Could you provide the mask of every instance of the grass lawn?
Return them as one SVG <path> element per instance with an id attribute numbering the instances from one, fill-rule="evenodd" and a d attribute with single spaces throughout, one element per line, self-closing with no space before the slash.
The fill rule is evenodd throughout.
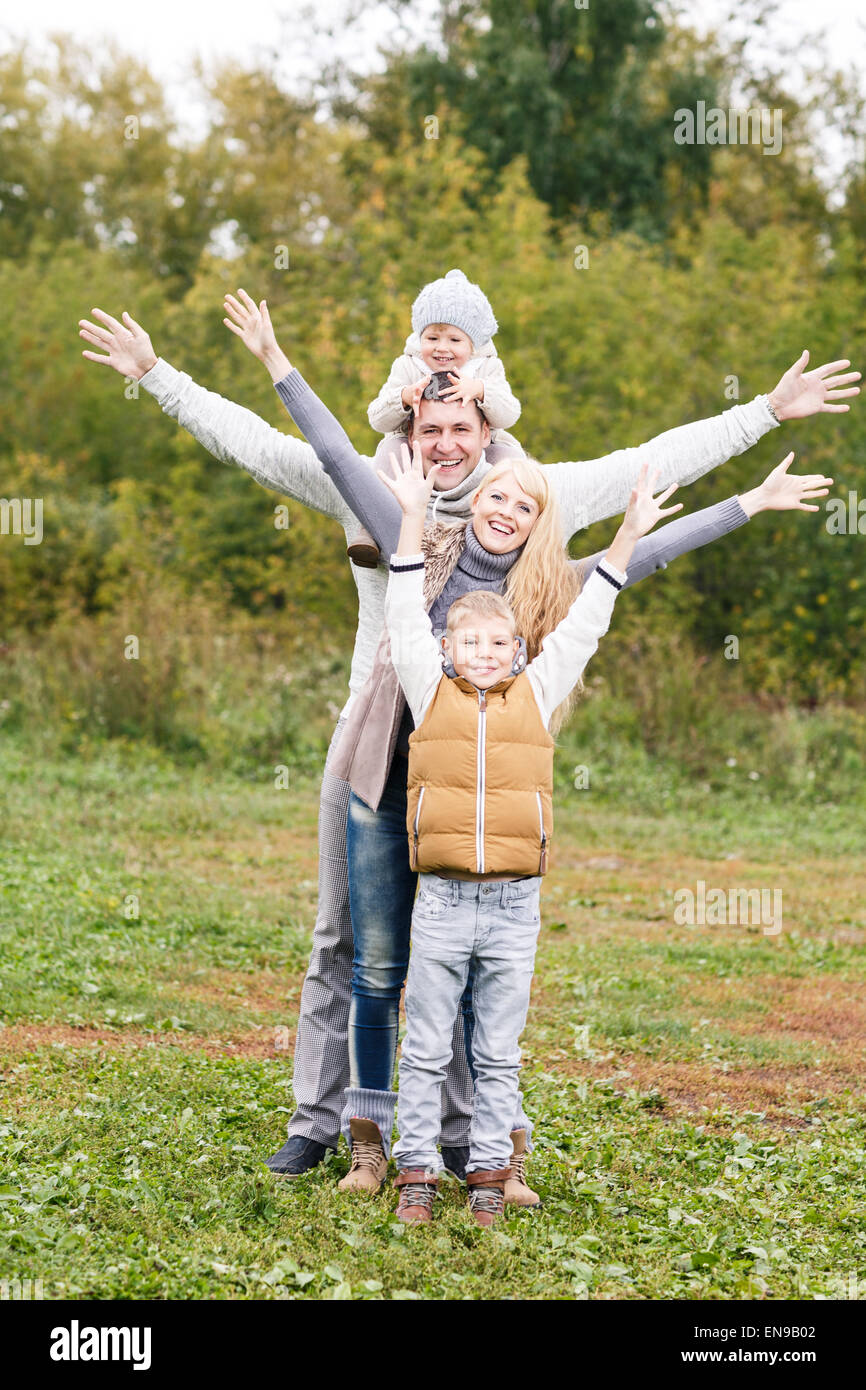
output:
<path id="1" fill-rule="evenodd" d="M 747 780 L 711 793 L 640 786 L 624 801 L 603 790 L 558 795 L 556 855 L 542 892 L 543 929 L 524 1053 L 523 1093 L 538 1126 L 530 1176 L 545 1200 L 542 1214 L 511 1212 L 497 1232 L 480 1232 L 467 1217 L 462 1188 L 447 1184 L 433 1228 L 411 1231 L 393 1222 L 394 1188 L 366 1201 L 337 1193 L 346 1152 L 296 1184 L 272 1179 L 261 1160 L 281 1145 L 291 1104 L 291 1049 L 316 900 L 317 783 L 307 778 L 287 792 L 115 743 L 59 762 L 9 738 L 0 745 L 0 1047 L 4 1093 L 0 1139 L 0 1268 L 6 1278 L 39 1280 L 44 1298 L 345 1299 L 779 1299 L 866 1294 L 866 1256 L 863 1074 L 866 1055 L 866 810 L 861 803 L 786 802 Z M 708 888 L 777 888 L 783 896 L 783 930 L 768 936 L 760 925 L 676 925 L 674 894 L 703 880 Z"/>

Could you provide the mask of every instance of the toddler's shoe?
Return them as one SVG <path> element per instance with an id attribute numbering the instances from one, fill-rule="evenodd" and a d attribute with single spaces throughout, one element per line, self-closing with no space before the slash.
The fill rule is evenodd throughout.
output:
<path id="1" fill-rule="evenodd" d="M 379 546 L 367 530 L 362 526 L 347 547 L 347 554 L 354 564 L 359 567 L 374 569 L 378 567 L 380 556 Z"/>
<path id="2" fill-rule="evenodd" d="M 510 1163 L 511 1175 L 505 1183 L 504 1198 L 506 1205 L 513 1205 L 530 1209 L 541 1208 L 542 1202 L 538 1194 L 530 1188 L 526 1180 L 525 1169 L 526 1157 L 526 1131 L 522 1129 L 511 1131 L 511 1138 L 513 1151 Z"/>
<path id="3" fill-rule="evenodd" d="M 339 1190 L 374 1193 L 379 1191 L 387 1174 L 388 1160 L 385 1154 L 380 1130 L 374 1122 L 360 1117 L 351 1117 L 350 1124 L 352 1160 L 349 1172 L 338 1184 Z"/>
<path id="4" fill-rule="evenodd" d="M 505 1198 L 504 1191 L 506 1182 L 511 1175 L 511 1168 L 505 1168 L 500 1170 L 481 1170 L 467 1173 L 466 1180 L 469 1191 L 469 1206 L 476 1223 L 483 1227 L 491 1227 L 504 1212 Z"/>
<path id="5" fill-rule="evenodd" d="M 395 1181 L 396 1185 L 401 1191 L 396 1213 L 397 1219 L 407 1224 L 423 1224 L 432 1222 L 432 1208 L 438 1192 L 438 1179 L 427 1170 L 423 1169 L 401 1169 Z"/>

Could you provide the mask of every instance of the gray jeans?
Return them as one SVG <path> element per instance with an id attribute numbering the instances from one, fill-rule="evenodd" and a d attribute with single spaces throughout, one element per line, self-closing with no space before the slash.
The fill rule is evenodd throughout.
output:
<path id="1" fill-rule="evenodd" d="M 519 1038 L 526 1021 L 540 920 L 538 877 L 499 883 L 464 882 L 422 873 L 413 916 L 411 954 L 405 994 L 407 1029 L 400 1062 L 397 1121 L 400 1138 L 393 1151 L 398 1167 L 442 1171 L 438 1147 L 441 1088 L 451 1056 L 454 1021 L 471 962 L 475 971 L 473 993 L 475 1021 L 473 1048 L 476 1077 L 475 1103 L 469 1134 L 469 1171 L 506 1168 L 512 1153 L 510 1134 L 519 1105 Z"/>

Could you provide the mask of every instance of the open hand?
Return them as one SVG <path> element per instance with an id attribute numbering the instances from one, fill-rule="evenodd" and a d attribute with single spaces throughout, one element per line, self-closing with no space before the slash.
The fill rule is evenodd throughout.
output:
<path id="1" fill-rule="evenodd" d="M 279 350 L 265 299 L 257 306 L 244 289 L 239 288 L 237 298 L 227 293 L 224 300 L 224 308 L 228 317 L 222 319 L 224 323 L 260 361 L 265 361 L 268 356 Z"/>
<path id="2" fill-rule="evenodd" d="M 415 444 L 410 455 L 408 445 L 402 442 L 399 455 L 393 451 L 390 456 L 392 471 L 391 478 L 382 469 L 377 469 L 378 475 L 394 494 L 405 516 L 426 516 L 427 505 L 439 465 L 432 465 L 425 479 L 423 471 L 423 461 L 419 446 Z"/>
<path id="3" fill-rule="evenodd" d="M 802 499 L 826 496 L 834 480 L 823 475 L 790 475 L 787 471 L 795 456 L 792 450 L 769 474 L 762 484 L 751 492 L 740 497 L 741 504 L 749 515 L 765 510 L 778 511 L 794 509 L 813 511 L 821 510 L 817 505 L 810 505 Z"/>
<path id="4" fill-rule="evenodd" d="M 682 502 L 667 508 L 660 506 L 677 490 L 677 484 L 672 484 L 653 498 L 653 489 L 661 472 L 657 468 L 650 477 L 647 463 L 641 466 L 636 483 L 631 492 L 623 523 L 623 529 L 636 538 L 647 534 L 660 519 L 682 509 Z"/>
<path id="5" fill-rule="evenodd" d="M 768 397 L 771 407 L 779 420 L 804 418 L 820 412 L 836 413 L 847 412 L 850 405 L 837 403 L 843 398 L 859 394 L 860 387 L 848 385 L 861 379 L 861 373 L 857 371 L 839 375 L 840 370 L 850 366 L 849 359 L 843 359 L 823 365 L 810 371 L 805 370 L 809 361 L 809 352 L 805 349 L 801 356 L 783 376 Z"/>
<path id="6" fill-rule="evenodd" d="M 122 323 L 97 307 L 90 311 L 101 324 L 96 324 L 86 319 L 79 320 L 79 337 L 106 351 L 102 353 L 84 350 L 82 355 L 89 360 L 111 366 L 123 376 L 138 380 L 155 365 L 158 359 L 154 353 L 149 336 L 141 326 L 124 310 Z"/>

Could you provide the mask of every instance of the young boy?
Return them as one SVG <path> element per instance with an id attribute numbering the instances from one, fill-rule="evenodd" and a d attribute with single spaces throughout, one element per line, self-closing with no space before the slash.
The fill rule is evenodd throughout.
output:
<path id="1" fill-rule="evenodd" d="M 437 1148 L 441 1087 L 450 1055 L 452 1028 L 470 964 L 474 964 L 474 1054 L 477 1077 L 467 1176 L 470 1208 L 478 1225 L 491 1226 L 502 1211 L 512 1149 L 510 1134 L 518 1093 L 519 1039 L 526 1019 L 539 925 L 539 886 L 547 864 L 552 825 L 553 739 L 547 729 L 554 711 L 572 691 L 606 629 L 636 541 L 674 508 L 661 509 L 673 486 L 654 499 L 644 466 L 615 540 L 559 625 L 544 640 L 541 653 L 526 667 L 512 611 L 500 594 L 473 590 L 452 604 L 440 650 L 424 608 L 421 539 L 435 467 L 424 480 L 419 451 L 410 464 L 393 459 L 393 479 L 380 472 L 400 503 L 404 515 L 397 552 L 393 555 L 385 611 L 394 664 L 416 724 L 410 739 L 408 819 L 410 855 L 420 872 L 405 1000 L 407 1027 L 399 1070 L 397 1184 L 401 1191 L 397 1218 L 410 1223 L 431 1221 L 441 1161 Z"/>

